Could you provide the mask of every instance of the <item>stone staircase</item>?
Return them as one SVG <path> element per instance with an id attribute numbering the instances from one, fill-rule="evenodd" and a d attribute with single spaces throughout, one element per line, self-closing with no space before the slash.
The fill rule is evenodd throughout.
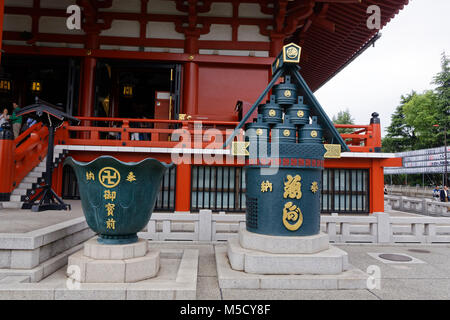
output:
<path id="1" fill-rule="evenodd" d="M 10 201 L 6 202 L 0 202 L 0 208 L 13 208 L 17 209 L 21 208 L 24 202 L 29 200 L 29 197 L 35 194 L 34 189 L 45 180 L 44 176 L 46 169 L 46 157 L 44 157 L 40 163 L 32 170 L 27 175 L 11 194 Z M 54 152 L 53 163 L 55 168 L 60 164 L 61 164 L 68 152 L 68 150 L 60 149 L 55 148 Z"/>

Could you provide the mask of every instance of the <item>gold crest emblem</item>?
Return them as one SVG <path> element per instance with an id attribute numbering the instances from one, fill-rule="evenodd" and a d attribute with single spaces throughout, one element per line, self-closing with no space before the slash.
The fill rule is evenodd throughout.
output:
<path id="1" fill-rule="evenodd" d="M 284 96 L 287 97 L 291 97 L 291 91 L 289 90 L 285 90 L 284 92 Z"/>
<path id="2" fill-rule="evenodd" d="M 312 132 L 311 130 L 311 137 L 315 138 L 315 136 L 316 138 L 318 134 L 317 131 L 313 130 Z"/>
<path id="3" fill-rule="evenodd" d="M 100 170 L 98 175 L 100 183 L 105 187 L 108 188 L 112 188 L 118 185 L 120 181 L 120 174 L 117 169 L 110 167 L 105 167 Z"/>
<path id="4" fill-rule="evenodd" d="M 276 111 L 274 109 L 270 109 L 269 114 L 269 116 L 274 117 L 276 115 Z"/>
<path id="5" fill-rule="evenodd" d="M 297 115 L 300 119 L 301 118 L 304 116 L 304 112 L 301 110 L 300 109 L 297 113 Z"/>
<path id="6" fill-rule="evenodd" d="M 298 52 L 297 48 L 293 47 L 289 47 L 286 52 L 288 58 L 293 59 L 297 58 Z"/>
<path id="7" fill-rule="evenodd" d="M 263 130 L 259 128 L 259 129 L 256 130 L 256 135 L 260 136 L 261 134 L 262 136 Z"/>
<path id="8" fill-rule="evenodd" d="M 290 130 L 287 129 L 283 131 L 283 135 L 287 137 L 290 136 Z"/>

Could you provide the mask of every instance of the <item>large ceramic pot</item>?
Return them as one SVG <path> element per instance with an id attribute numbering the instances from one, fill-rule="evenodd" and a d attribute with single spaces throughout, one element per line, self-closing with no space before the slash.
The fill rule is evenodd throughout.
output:
<path id="1" fill-rule="evenodd" d="M 98 242 L 106 244 L 123 244 L 132 243 L 138 240 L 137 233 L 148 224 L 155 205 L 157 195 L 161 185 L 162 178 L 166 170 L 174 165 L 164 163 L 152 158 L 148 158 L 136 163 L 132 162 L 126 163 L 109 156 L 102 156 L 90 162 L 78 162 L 70 157 L 65 160 L 65 164 L 71 165 L 76 175 L 84 214 L 89 227 L 99 235 Z"/>

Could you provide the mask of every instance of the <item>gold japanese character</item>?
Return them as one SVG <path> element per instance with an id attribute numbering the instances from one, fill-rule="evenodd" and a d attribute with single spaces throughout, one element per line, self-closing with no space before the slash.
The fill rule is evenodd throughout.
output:
<path id="1" fill-rule="evenodd" d="M 95 180 L 95 178 L 94 174 L 90 171 L 88 172 L 86 172 L 86 180 Z"/>
<path id="2" fill-rule="evenodd" d="M 105 207 L 107 211 L 107 216 L 112 216 L 114 215 L 115 205 L 116 204 L 109 203 L 105 205 Z"/>
<path id="3" fill-rule="evenodd" d="M 133 172 L 130 172 L 128 175 L 126 180 L 130 182 L 135 181 L 136 181 L 136 177 Z"/>
<path id="4" fill-rule="evenodd" d="M 287 175 L 287 181 L 284 182 L 284 192 L 283 197 L 285 198 L 289 198 L 287 197 L 294 199 L 294 198 L 299 199 L 302 197 L 301 186 L 301 179 L 300 175 L 296 175 L 295 177 L 290 176 L 292 175 Z"/>
<path id="5" fill-rule="evenodd" d="M 319 189 L 318 184 L 318 182 L 312 182 L 311 189 L 310 187 L 311 191 L 315 194 Z"/>
<path id="6" fill-rule="evenodd" d="M 268 192 L 270 188 L 270 192 L 272 192 L 272 183 L 268 181 L 265 181 L 261 182 L 261 192 Z"/>
<path id="7" fill-rule="evenodd" d="M 106 221 L 106 225 L 107 229 L 113 229 L 114 231 L 115 227 L 115 222 L 117 222 L 113 219 L 111 218 Z"/>
<path id="8" fill-rule="evenodd" d="M 284 225 L 287 229 L 291 231 L 295 231 L 299 229 L 303 222 L 303 216 L 301 211 L 300 208 L 291 202 L 287 202 L 284 207 L 283 210 L 283 215 L 282 220 Z"/>
<path id="9" fill-rule="evenodd" d="M 105 200 L 109 200 L 114 201 L 116 197 L 116 191 L 112 191 L 112 192 L 109 190 L 104 190 L 104 198 Z"/>

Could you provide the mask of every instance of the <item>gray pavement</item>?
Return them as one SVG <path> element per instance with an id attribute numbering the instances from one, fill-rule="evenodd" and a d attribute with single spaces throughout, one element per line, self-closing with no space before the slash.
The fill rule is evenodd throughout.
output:
<path id="1" fill-rule="evenodd" d="M 380 287 L 375 289 L 341 290 L 279 290 L 223 289 L 219 288 L 214 253 L 214 246 L 225 246 L 225 243 L 210 244 L 171 242 L 156 242 L 155 246 L 166 247 L 190 248 L 194 247 L 199 249 L 199 265 L 197 283 L 197 300 L 287 300 L 291 299 L 298 300 L 390 300 L 423 299 L 427 300 L 450 299 L 450 245 L 435 244 L 431 245 L 383 245 L 349 244 L 336 246 L 348 252 L 350 263 L 366 273 L 368 266 L 378 267 L 380 271 Z M 367 253 L 396 253 L 411 256 L 422 263 L 386 263 L 372 257 Z"/>
<path id="2" fill-rule="evenodd" d="M 64 201 L 72 206 L 72 210 L 68 211 L 54 211 L 32 212 L 31 210 L 13 209 L 8 209 L 4 208 L 0 209 L 0 233 L 26 233 L 47 227 L 59 223 L 74 219 L 83 215 L 81 208 L 81 201 L 74 200 L 72 201 Z"/>
<path id="3" fill-rule="evenodd" d="M 345 290 L 279 290 L 223 289 L 219 288 L 215 255 L 215 246 L 226 246 L 226 242 L 212 242 L 150 241 L 150 246 L 169 249 L 198 249 L 199 253 L 196 300 L 253 300 L 285 300 L 289 299 L 302 300 L 356 300 L 423 299 L 427 300 L 450 299 L 450 244 L 391 244 L 387 245 L 371 244 L 335 244 L 348 253 L 350 264 L 364 272 L 375 269 L 379 271 L 380 278 L 379 288 L 371 289 Z M 43 228 L 82 216 L 82 212 L 79 201 L 70 201 L 74 210 L 67 212 L 46 212 L 34 213 L 28 210 L 20 210 L 4 209 L 0 210 L 0 233 L 24 233 Z M 415 259 L 411 262 L 405 262 L 389 263 L 376 258 L 380 253 L 397 253 L 410 256 Z M 66 269 L 64 265 L 54 275 L 42 280 L 36 285 L 48 286 L 54 281 L 61 281 Z M 397 216 L 409 216 L 414 214 L 395 211 L 389 214 Z M 41 294 L 46 294 L 44 289 Z"/>

